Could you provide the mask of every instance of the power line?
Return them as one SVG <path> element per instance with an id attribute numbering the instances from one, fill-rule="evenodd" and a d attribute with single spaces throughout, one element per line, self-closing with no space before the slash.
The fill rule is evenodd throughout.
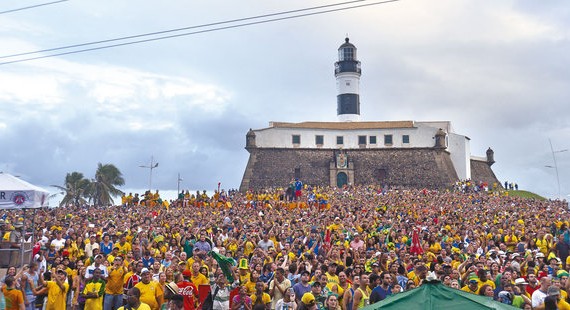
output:
<path id="1" fill-rule="evenodd" d="M 351 1 L 333 4 L 312 7 L 281 12 L 261 15 L 224 21 L 205 24 L 172 29 L 168 30 L 147 33 L 136 35 L 127 36 L 111 39 L 102 40 L 65 46 L 54 48 L 46 49 L 3 56 L 0 56 L 0 59 L 22 56 L 71 48 L 112 42 L 142 37 L 162 34 L 187 30 L 214 26 L 219 25 L 263 18 L 269 17 L 289 14 L 312 10 L 349 4 L 366 1 L 369 0 L 354 0 Z"/>
<path id="2" fill-rule="evenodd" d="M 401 0 L 385 0 L 378 2 L 351 6 L 308 13 L 294 15 L 285 17 L 275 18 L 239 24 L 177 34 L 127 42 L 77 50 L 15 60 L 12 61 L 0 62 L 0 65 L 3 65 L 28 61 L 59 56 L 98 50 L 160 40 L 198 34 L 241 27 L 297 18 L 328 13 L 364 7 L 377 5 L 400 1 Z M 330 7 L 366 1 L 368 0 L 357 0 L 342 3 L 313 7 L 263 15 L 200 25 L 143 34 L 85 43 L 78 44 L 55 48 L 47 49 L 4 56 L 0 56 L 0 59 L 2 59 L 60 50 L 124 40 L 180 31 L 238 22 L 269 17 Z"/>
<path id="3" fill-rule="evenodd" d="M 58 0 L 60 1 L 56 1 L 34 5 L 20 8 L 4 11 L 0 11 L 0 14 L 12 13 L 13 12 L 25 10 L 39 7 L 44 6 L 55 4 L 62 2 L 65 2 L 70 0 Z"/>

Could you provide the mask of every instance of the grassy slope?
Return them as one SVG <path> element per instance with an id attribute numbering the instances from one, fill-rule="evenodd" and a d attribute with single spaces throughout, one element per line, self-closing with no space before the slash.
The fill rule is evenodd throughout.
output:
<path id="1" fill-rule="evenodd" d="M 542 200 L 546 200 L 545 198 L 534 193 L 528 191 L 520 190 L 517 191 L 511 190 L 507 192 L 510 197 L 535 198 L 534 199 Z"/>

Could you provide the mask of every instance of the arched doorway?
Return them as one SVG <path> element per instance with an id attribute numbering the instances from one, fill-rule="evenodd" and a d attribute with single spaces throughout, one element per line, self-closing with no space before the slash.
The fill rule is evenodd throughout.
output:
<path id="1" fill-rule="evenodd" d="M 347 185 L 348 177 L 346 173 L 344 172 L 339 172 L 337 175 L 337 187 L 341 188 L 342 187 L 345 185 Z"/>

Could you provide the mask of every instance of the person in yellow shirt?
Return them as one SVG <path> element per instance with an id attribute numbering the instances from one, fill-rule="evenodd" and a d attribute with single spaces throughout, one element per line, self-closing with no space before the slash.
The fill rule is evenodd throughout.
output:
<path id="1" fill-rule="evenodd" d="M 479 288 L 478 284 L 479 282 L 479 278 L 475 275 L 473 274 L 469 276 L 468 280 L 468 284 L 461 288 L 461 290 L 467 292 L 472 293 L 477 295 L 479 292 Z"/>
<path id="2" fill-rule="evenodd" d="M 247 284 L 250 280 L 251 279 L 251 275 L 249 271 L 248 260 L 245 258 L 241 258 L 243 259 L 240 259 L 238 267 L 239 277 L 240 284 L 243 285 Z M 253 293 L 253 291 L 250 292 Z M 259 277 L 259 272 L 258 275 Z"/>
<path id="3" fill-rule="evenodd" d="M 25 309 L 25 306 L 23 292 L 20 290 L 15 288 L 15 280 L 13 276 L 9 276 L 5 278 L 5 284 L 2 288 L 2 292 L 4 296 L 6 304 L 5 305 L 7 310 L 21 310 Z"/>
<path id="4" fill-rule="evenodd" d="M 122 257 L 118 256 L 115 258 L 112 266 L 108 267 L 108 274 L 109 274 L 105 288 L 104 309 L 116 309 L 122 305 L 123 299 L 123 282 L 124 276 L 128 273 L 124 265 Z"/>
<path id="5" fill-rule="evenodd" d="M 201 285 L 209 285 L 210 283 L 208 279 L 203 274 L 199 272 L 201 266 L 200 263 L 195 261 L 192 265 L 192 268 L 190 280 L 197 288 Z M 189 271 L 184 271 L 183 276 L 184 274 Z"/>
<path id="6" fill-rule="evenodd" d="M 260 281 L 259 280 L 256 284 L 256 289 L 255 293 L 250 296 L 254 309 L 256 305 L 261 305 L 263 306 L 265 310 L 269 310 L 271 305 L 271 298 L 269 294 L 263 291 L 265 286 L 264 282 Z"/>
<path id="7" fill-rule="evenodd" d="M 37 292 L 37 295 L 42 295 L 47 293 L 47 300 L 45 310 L 57 310 L 66 309 L 66 299 L 67 293 L 69 289 L 69 285 L 67 282 L 67 273 L 62 270 L 57 270 L 56 272 L 54 267 L 52 270 L 52 274 L 54 274 L 55 281 L 44 281 L 42 272 L 40 275 L 40 283 L 45 286 Z"/>
<path id="8" fill-rule="evenodd" d="M 85 306 L 84 310 L 103 310 L 103 296 L 105 292 L 105 281 L 101 279 L 102 271 L 98 268 L 94 270 L 93 275 L 87 282 L 80 296 L 86 299 Z"/>
<path id="9" fill-rule="evenodd" d="M 120 254 L 125 255 L 131 251 L 132 251 L 132 245 L 128 242 L 127 242 L 125 234 L 121 234 L 119 242 L 114 244 L 114 246 L 118 248 Z"/>
<path id="10" fill-rule="evenodd" d="M 150 306 L 140 300 L 141 294 L 140 290 L 138 288 L 134 287 L 128 291 L 126 295 L 127 297 L 127 305 L 122 307 L 118 308 L 118 310 L 123 310 L 127 309 L 136 310 L 151 310 Z"/>
<path id="11" fill-rule="evenodd" d="M 515 250 L 515 247 L 518 242 L 518 239 L 515 233 L 514 229 L 511 229 L 511 233 L 507 235 L 506 235 L 504 240 L 508 250 L 512 252 L 516 251 Z"/>
<path id="12" fill-rule="evenodd" d="M 160 305 L 159 304 L 160 297 L 159 292 L 160 290 L 157 288 L 158 282 L 154 281 L 151 281 L 151 276 L 150 271 L 146 268 L 141 269 L 141 281 L 134 286 L 140 290 L 140 301 L 149 305 L 152 310 L 158 310 Z"/>
<path id="13" fill-rule="evenodd" d="M 322 285 L 328 285 L 329 283 L 333 283 L 330 285 L 339 284 L 340 282 L 339 278 L 336 274 L 337 264 L 333 262 L 331 262 L 328 267 L 328 270 L 325 274 L 327 278 L 327 282 L 329 282 Z"/>
<path id="14" fill-rule="evenodd" d="M 494 289 L 492 290 L 496 289 L 496 287 L 495 283 L 491 280 L 487 278 L 488 274 L 488 271 L 484 269 L 479 269 L 477 272 L 478 280 L 477 278 L 478 284 L 478 289 L 479 289 L 484 285 L 486 284 L 491 286 Z"/>

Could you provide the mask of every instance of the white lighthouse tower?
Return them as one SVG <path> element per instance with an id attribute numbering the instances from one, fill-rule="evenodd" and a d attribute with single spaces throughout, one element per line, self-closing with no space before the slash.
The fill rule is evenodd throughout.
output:
<path id="1" fill-rule="evenodd" d="M 337 98 L 337 114 L 339 121 L 346 122 L 360 121 L 360 112 L 359 89 L 361 70 L 361 66 L 360 61 L 357 60 L 357 50 L 355 46 L 349 42 L 348 36 L 338 50 L 340 60 L 335 63 L 335 74 L 338 93 Z"/>

